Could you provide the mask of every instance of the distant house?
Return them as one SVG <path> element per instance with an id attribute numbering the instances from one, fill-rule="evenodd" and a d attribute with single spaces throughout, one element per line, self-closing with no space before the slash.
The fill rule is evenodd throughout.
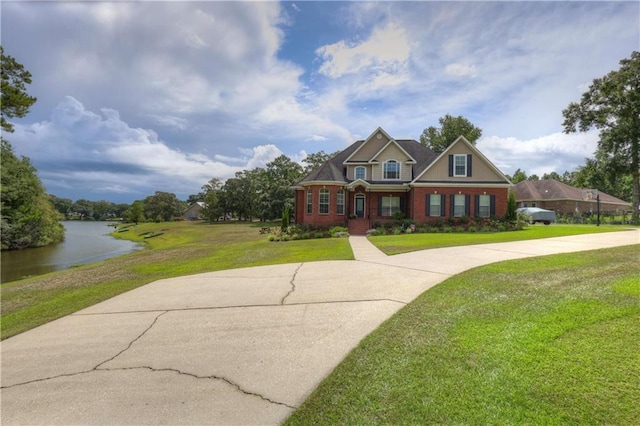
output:
<path id="1" fill-rule="evenodd" d="M 379 127 L 366 139 L 357 141 L 313 171 L 295 185 L 295 222 L 301 224 L 326 225 L 338 224 L 347 225 L 351 234 L 363 234 L 376 223 L 392 220 L 398 211 L 419 223 L 450 216 L 484 217 L 505 216 L 508 194 L 511 183 L 477 148 L 461 136 L 439 155 L 413 139 L 394 139 Z"/>
<path id="2" fill-rule="evenodd" d="M 200 220 L 204 219 L 201 211 L 204 206 L 204 202 L 195 202 L 186 209 L 183 214 L 183 218 L 186 220 Z"/>
<path id="3" fill-rule="evenodd" d="M 592 189 L 579 189 L 552 179 L 532 181 L 527 180 L 518 183 L 513 188 L 518 207 L 537 207 L 550 210 L 563 214 L 571 215 L 597 212 L 597 195 L 600 199 L 600 209 L 601 213 L 619 214 L 630 210 L 631 204 L 603 192 Z"/>

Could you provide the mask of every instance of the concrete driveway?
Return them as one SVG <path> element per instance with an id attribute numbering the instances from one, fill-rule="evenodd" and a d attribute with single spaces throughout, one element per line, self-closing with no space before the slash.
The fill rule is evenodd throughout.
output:
<path id="1" fill-rule="evenodd" d="M 349 237 L 357 260 L 302 263 L 221 271 L 158 281 L 1 342 L 1 421 L 3 425 L 24 424 L 278 424 L 285 420 L 361 339 L 422 292 L 452 275 L 477 266 L 510 259 L 603 248 L 640 243 L 640 230 L 508 243 L 429 250 L 387 257 L 362 237 Z"/>

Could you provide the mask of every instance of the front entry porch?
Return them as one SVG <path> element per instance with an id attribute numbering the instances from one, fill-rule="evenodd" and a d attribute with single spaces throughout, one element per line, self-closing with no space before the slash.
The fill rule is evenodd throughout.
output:
<path id="1" fill-rule="evenodd" d="M 357 218 L 353 219 L 348 219 L 348 231 L 350 235 L 365 235 L 370 228 L 369 220 L 364 218 Z"/>

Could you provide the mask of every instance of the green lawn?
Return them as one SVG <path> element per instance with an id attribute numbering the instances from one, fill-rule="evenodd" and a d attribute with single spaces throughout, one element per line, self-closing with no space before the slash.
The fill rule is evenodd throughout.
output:
<path id="1" fill-rule="evenodd" d="M 300 262 L 353 259 L 353 254 L 347 239 L 328 239 L 281 242 L 269 242 L 266 236 L 258 233 L 264 223 L 240 223 L 212 224 L 188 222 L 142 224 L 125 232 L 115 234 L 116 237 L 143 242 L 148 246 L 147 250 L 108 260 L 36 277 L 1 284 L 1 338 L 4 339 L 92 305 L 132 289 L 159 279 L 198 273 L 243 267 Z M 145 240 L 142 234 L 148 232 L 164 234 Z"/>
<path id="2" fill-rule="evenodd" d="M 576 424 L 640 424 L 640 290 L 639 245 L 611 249 L 508 261 L 477 268 L 453 277 L 424 293 L 361 342 L 293 415 L 286 424 L 537 424 L 553 425 Z"/>
<path id="3" fill-rule="evenodd" d="M 574 235 L 628 230 L 628 227 L 609 225 L 596 226 L 592 225 L 569 225 L 553 224 L 549 226 L 539 225 L 529 226 L 520 231 L 480 233 L 426 233 L 390 235 L 370 237 L 369 240 L 381 250 L 389 255 L 427 249 L 476 244 L 496 243 L 557 237 Z"/>

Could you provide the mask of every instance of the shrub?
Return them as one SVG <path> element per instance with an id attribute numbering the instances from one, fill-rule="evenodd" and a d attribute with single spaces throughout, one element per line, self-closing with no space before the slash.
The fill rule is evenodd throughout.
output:
<path id="1" fill-rule="evenodd" d="M 348 235 L 348 230 L 346 227 L 340 226 L 335 226 L 331 228 L 330 228 L 328 232 L 329 232 L 330 236 L 334 238 L 340 238 L 347 237 Z"/>

